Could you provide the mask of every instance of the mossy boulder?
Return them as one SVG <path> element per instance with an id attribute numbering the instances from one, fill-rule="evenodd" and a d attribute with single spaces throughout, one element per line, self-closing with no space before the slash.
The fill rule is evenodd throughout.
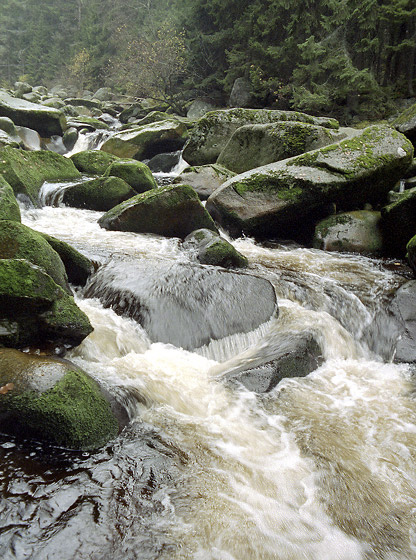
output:
<path id="1" fill-rule="evenodd" d="M 54 251 L 56 251 L 64 264 L 68 279 L 71 284 L 82 286 L 84 285 L 94 269 L 93 262 L 66 242 L 44 233 L 42 233 L 43 238 L 47 241 Z"/>
<path id="2" fill-rule="evenodd" d="M 71 293 L 68 283 L 68 280 L 64 265 L 57 252 L 53 250 L 49 244 L 41 234 L 18 222 L 7 220 L 0 220 L 0 259 L 25 259 L 40 267 L 60 286 L 69 293 Z"/>
<path id="3" fill-rule="evenodd" d="M 379 204 L 386 200 L 388 192 L 409 166 L 413 158 L 413 147 L 409 140 L 387 125 L 375 125 L 364 129 L 357 136 L 311 152 L 252 170 L 236 176 L 226 182 L 209 197 L 206 208 L 216 220 L 234 235 L 246 234 L 259 238 L 287 238 L 303 240 L 306 225 L 317 220 L 325 205 L 333 204 L 346 211 L 364 207 L 365 203 Z"/>
<path id="4" fill-rule="evenodd" d="M 181 149 L 187 139 L 188 133 L 186 125 L 176 121 L 170 120 L 164 120 L 146 125 L 134 127 L 123 132 L 116 133 L 101 146 L 101 150 L 112 154 L 122 158 L 133 158 L 138 160 L 150 158 L 159 153 L 178 150 Z"/>
<path id="5" fill-rule="evenodd" d="M 209 229 L 200 229 L 193 232 L 185 238 L 184 247 L 194 252 L 198 261 L 202 264 L 212 265 L 227 268 L 243 268 L 248 266 L 248 259 L 234 248 L 232 244 L 218 234 Z"/>
<path id="6" fill-rule="evenodd" d="M 406 110 L 393 121 L 395 128 L 409 138 L 416 147 L 416 102 Z"/>
<path id="7" fill-rule="evenodd" d="M 136 191 L 136 193 L 141 193 L 157 187 L 157 183 L 151 171 L 147 165 L 141 162 L 132 159 L 126 160 L 118 159 L 109 165 L 104 175 L 118 177 L 122 179 Z"/>
<path id="8" fill-rule="evenodd" d="M 67 127 L 65 117 L 60 110 L 27 101 L 13 97 L 0 89 L 0 116 L 8 117 L 17 125 L 24 126 L 36 130 L 42 137 L 49 137 L 53 135 L 57 135 L 61 136 Z"/>
<path id="9" fill-rule="evenodd" d="M 234 132 L 217 159 L 217 163 L 236 173 L 242 173 L 249 170 L 298 155 L 336 142 L 346 138 L 346 133 L 333 130 L 325 127 L 302 122 L 288 121 L 281 121 L 276 123 L 264 124 L 246 125 L 239 128 Z"/>
<path id="10" fill-rule="evenodd" d="M 31 152 L 9 147 L 5 147 L 0 150 L 0 173 L 3 177 L 12 187 L 15 194 L 21 193 L 26 195 L 31 199 L 34 204 L 37 204 L 38 196 L 42 184 L 46 181 L 53 182 L 57 182 L 76 179 L 82 176 L 76 168 L 71 160 L 51 151 L 37 151 Z"/>
<path id="11" fill-rule="evenodd" d="M 205 228 L 217 231 L 213 221 L 202 205 L 195 191 L 187 185 L 174 185 L 151 190 L 136 196 L 112 209 L 101 217 L 99 221 L 100 226 L 109 230 L 128 231 L 140 233 L 152 233 L 170 237 L 177 237 L 184 238 L 196 229 Z"/>
<path id="12" fill-rule="evenodd" d="M 315 117 L 294 111 L 288 111 L 257 109 L 245 109 L 237 108 L 212 111 L 203 116 L 191 131 L 189 139 L 184 148 L 183 158 L 191 165 L 203 165 L 215 162 L 235 131 L 243 125 L 268 124 L 283 121 L 293 121 L 307 123 L 333 129 L 339 129 L 339 123 L 333 119 L 322 117 Z"/>
<path id="13" fill-rule="evenodd" d="M 98 448 L 106 444 L 118 434 L 119 427 L 117 419 L 111 409 L 110 404 L 96 381 L 72 363 L 51 357 L 30 355 L 11 349 L 3 348 L 0 352 L 0 424 L 3 432 L 48 441 L 67 448 L 85 450 Z"/>
<path id="14" fill-rule="evenodd" d="M 41 268 L 24 259 L 0 259 L 0 346 L 4 346 L 21 348 L 27 345 L 43 346 L 47 344 L 61 344 L 69 347 L 79 345 L 86 336 L 93 330 L 86 315 L 77 307 L 72 296 L 55 283 L 51 277 Z"/>
<path id="15" fill-rule="evenodd" d="M 198 194 L 201 200 L 205 200 L 218 188 L 226 181 L 231 178 L 236 174 L 217 164 L 207 164 L 209 165 L 197 166 L 189 166 L 178 176 L 174 179 L 173 183 L 189 184 Z"/>
<path id="16" fill-rule="evenodd" d="M 124 180 L 118 177 L 100 177 L 95 179 L 85 181 L 71 186 L 65 189 L 62 196 L 62 202 L 69 206 L 99 211 L 107 211 L 124 201 L 138 194 Z"/>
<path id="17" fill-rule="evenodd" d="M 315 229 L 315 234 L 312 247 L 329 251 L 350 252 L 376 256 L 381 256 L 383 249 L 383 240 L 380 226 L 381 216 L 381 212 L 361 210 L 338 214 L 325 219 L 318 223 Z"/>
<path id="18" fill-rule="evenodd" d="M 69 116 L 67 120 L 67 126 L 72 127 L 78 130 L 85 129 L 89 131 L 102 130 L 109 130 L 109 125 L 101 120 L 97 118 L 90 116 L 82 116 L 78 114 L 77 117 Z M 74 109 L 73 107 L 68 106 L 67 109 L 71 108 Z"/>
<path id="19" fill-rule="evenodd" d="M 382 208 L 381 212 L 382 216 L 382 220 L 381 225 L 383 234 L 385 251 L 386 255 L 401 258 L 405 256 L 407 243 L 416 233 L 416 187 L 403 192 L 396 201 Z"/>
<path id="20" fill-rule="evenodd" d="M 4 178 L 0 175 L 0 220 L 10 220 L 14 221 L 21 222 L 21 216 L 20 209 L 14 194 L 13 190 L 10 185 L 6 182 Z"/>
<path id="21" fill-rule="evenodd" d="M 409 264 L 415 273 L 416 273 L 416 233 L 409 241 L 406 246 L 407 254 L 406 252 L 406 257 L 409 263 Z"/>
<path id="22" fill-rule="evenodd" d="M 119 159 L 117 156 L 98 150 L 86 150 L 72 155 L 70 158 L 78 170 L 84 173 L 100 175 L 104 174 L 109 165 L 113 162 Z"/>
<path id="23" fill-rule="evenodd" d="M 13 138 L 18 141 L 18 135 L 17 130 L 15 125 L 11 119 L 7 117 L 0 117 L 0 130 L 4 131 L 7 135 Z"/>

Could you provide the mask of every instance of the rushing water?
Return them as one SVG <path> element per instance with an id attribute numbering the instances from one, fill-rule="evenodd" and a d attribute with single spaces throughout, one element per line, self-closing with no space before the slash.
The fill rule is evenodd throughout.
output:
<path id="1" fill-rule="evenodd" d="M 406 279 L 374 260 L 295 247 L 262 247 L 247 238 L 233 242 L 250 260 L 250 272 L 271 280 L 278 296 L 280 315 L 251 333 L 229 337 L 192 352 L 161 343 L 152 343 L 140 325 L 103 307 L 98 300 L 85 298 L 81 289 L 76 292 L 77 302 L 90 318 L 95 331 L 67 356 L 124 400 L 132 418 L 130 426 L 107 447 L 91 455 L 52 450 L 35 443 L 23 445 L 4 435 L 0 440 L 0 482 L 3 494 L 0 504 L 0 555 L 2 559 L 71 560 L 93 559 L 250 560 L 408 560 L 416 558 L 416 403 L 411 366 L 391 364 L 397 334 L 384 308 L 394 292 Z M 101 213 L 48 206 L 22 211 L 25 224 L 69 242 L 99 264 L 116 258 L 126 262 L 144 256 L 186 263 L 193 259 L 177 239 L 102 230 L 96 222 Z M 224 384 L 223 373 L 234 366 L 248 363 L 282 333 L 306 330 L 313 332 L 323 348 L 325 363 L 306 378 L 285 379 L 270 393 L 262 396 Z"/>

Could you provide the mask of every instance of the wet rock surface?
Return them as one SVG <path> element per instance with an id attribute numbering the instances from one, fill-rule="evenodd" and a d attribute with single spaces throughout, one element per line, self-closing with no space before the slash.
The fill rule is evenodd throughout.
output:
<path id="1" fill-rule="evenodd" d="M 106 307 L 112 307 L 117 313 L 126 315 L 138 321 L 146 331 L 153 342 L 164 342 L 190 350 L 204 345 L 232 334 L 251 331 L 268 320 L 276 311 L 276 299 L 274 289 L 268 281 L 252 275 L 232 272 L 194 265 L 176 264 L 168 261 L 142 259 L 136 262 L 121 262 L 104 266 L 90 279 L 85 291 L 86 297 L 98 297 Z"/>

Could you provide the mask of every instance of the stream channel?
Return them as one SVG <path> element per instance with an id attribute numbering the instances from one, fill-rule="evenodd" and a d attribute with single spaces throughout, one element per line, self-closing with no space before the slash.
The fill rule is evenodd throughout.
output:
<path id="1" fill-rule="evenodd" d="M 412 366 L 392 364 L 395 333 L 385 309 L 395 290 L 408 279 L 377 260 L 276 244 L 262 245 L 243 237 L 232 242 L 250 261 L 248 272 L 266 278 L 275 286 L 280 314 L 252 333 L 230 336 L 192 352 L 163 343 L 152 343 L 138 324 L 76 290 L 76 302 L 89 317 L 95 332 L 66 356 L 108 387 L 127 406 L 133 422 L 112 442 L 96 453 L 73 453 L 0 435 L 0 557 L 4 560 L 131 560 L 135 559 L 204 560 L 408 560 L 416 558 L 416 400 Z M 101 213 L 64 207 L 45 206 L 39 209 L 21 209 L 24 224 L 64 240 L 99 264 L 115 260 L 122 264 L 145 258 L 181 263 L 194 262 L 179 240 L 139 234 L 106 231 L 96 224 Z M 306 377 L 282 380 L 271 392 L 261 395 L 224 383 L 221 373 L 231 365 L 242 364 L 285 332 L 297 333 L 306 330 L 312 331 L 323 348 L 324 364 Z"/>

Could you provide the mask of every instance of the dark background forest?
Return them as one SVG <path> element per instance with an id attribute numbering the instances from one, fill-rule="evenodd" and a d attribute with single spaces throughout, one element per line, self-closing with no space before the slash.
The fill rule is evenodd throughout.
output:
<path id="1" fill-rule="evenodd" d="M 207 96 L 225 105 L 236 77 L 249 79 L 257 106 L 292 108 L 318 114 L 355 114 L 368 119 L 382 118 L 391 111 L 395 101 L 413 96 L 415 91 L 416 31 L 416 3 L 412 0 L 103 0 L 1 0 L 0 23 L 0 86 L 7 87 L 20 79 L 33 84 L 50 86 L 59 82 L 75 84 L 80 92 L 108 85 L 118 92 L 141 97 L 161 98 L 178 107 L 195 97 Z"/>

